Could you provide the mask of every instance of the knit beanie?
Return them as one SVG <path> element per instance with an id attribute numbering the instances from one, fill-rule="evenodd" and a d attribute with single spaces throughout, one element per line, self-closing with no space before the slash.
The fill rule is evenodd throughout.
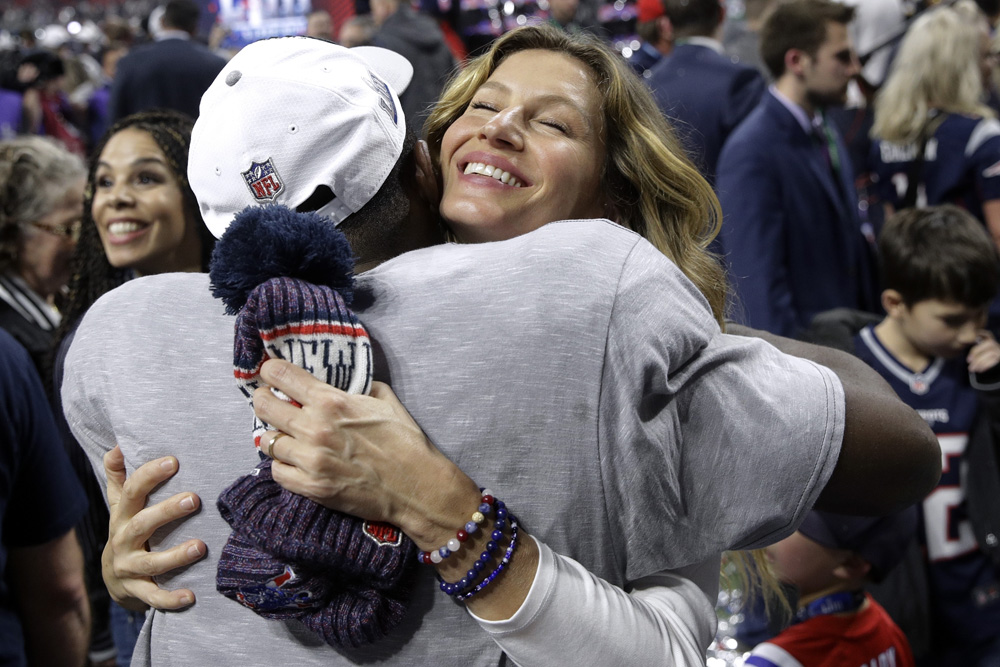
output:
<path id="1" fill-rule="evenodd" d="M 217 573 L 218 591 L 269 618 L 299 618 L 331 644 L 354 646 L 379 639 L 402 618 L 409 589 L 406 576 L 414 561 L 415 546 L 398 528 L 366 521 L 329 509 L 284 489 L 272 479 L 269 458 L 224 491 L 216 505 L 234 531 L 221 555 Z M 252 406 L 252 393 L 260 384 L 259 369 L 268 358 L 282 358 L 310 371 L 317 378 L 349 393 L 367 393 L 371 386 L 372 360 L 368 334 L 348 306 L 353 296 L 353 259 L 347 239 L 324 217 L 273 205 L 247 208 L 237 215 L 214 249 L 210 272 L 213 294 L 224 301 L 228 314 L 237 314 L 234 343 L 234 374 L 239 388 Z M 260 437 L 269 427 L 254 416 L 254 444 L 260 452 Z"/>

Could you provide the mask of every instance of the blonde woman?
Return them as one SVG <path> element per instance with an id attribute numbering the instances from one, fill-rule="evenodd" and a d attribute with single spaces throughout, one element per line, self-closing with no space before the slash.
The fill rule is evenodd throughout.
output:
<path id="1" fill-rule="evenodd" d="M 984 85 L 992 65 L 991 47 L 986 19 L 972 0 L 962 0 L 954 5 L 931 9 L 915 21 L 902 42 L 888 78 L 875 101 L 873 168 L 878 177 L 878 191 L 888 215 L 900 208 L 950 203 L 962 206 L 984 223 L 1000 247 L 1000 124 L 984 101 Z"/>

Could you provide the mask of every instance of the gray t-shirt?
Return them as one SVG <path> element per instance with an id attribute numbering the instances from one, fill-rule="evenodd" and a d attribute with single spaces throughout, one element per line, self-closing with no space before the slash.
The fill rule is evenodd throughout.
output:
<path id="1" fill-rule="evenodd" d="M 782 354 L 760 340 L 722 335 L 703 297 L 670 261 L 640 237 L 608 221 L 557 222 L 510 241 L 473 245 L 444 245 L 408 253 L 358 277 L 354 308 L 372 336 L 377 379 L 388 382 L 433 442 L 480 485 L 492 487 L 534 536 L 618 587 L 648 574 L 711 561 L 724 549 L 758 547 L 791 533 L 833 472 L 843 433 L 844 393 L 832 371 Z M 205 274 L 172 274 L 134 280 L 100 299 L 85 316 L 67 357 L 63 396 L 68 421 L 99 472 L 102 453 L 119 443 L 129 469 L 168 453 L 180 459 L 180 473 L 152 496 L 153 502 L 183 490 L 198 493 L 205 503 L 200 514 L 156 534 L 149 544 L 154 551 L 198 536 L 209 546 L 207 559 L 159 581 L 164 587 L 191 587 L 199 601 L 184 612 L 153 612 L 137 652 L 139 664 L 173 665 L 338 664 L 384 660 L 393 664 L 497 665 L 501 651 L 462 609 L 437 590 L 431 569 L 424 567 L 407 619 L 386 641 L 353 654 L 326 647 L 299 624 L 265 620 L 214 592 L 215 565 L 229 530 L 213 504 L 220 491 L 258 461 L 250 436 L 251 415 L 231 376 L 233 321 L 210 295 Z"/>

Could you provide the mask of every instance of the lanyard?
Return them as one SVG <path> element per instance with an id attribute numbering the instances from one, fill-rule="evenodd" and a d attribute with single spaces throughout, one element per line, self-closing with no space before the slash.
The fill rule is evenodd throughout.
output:
<path id="1" fill-rule="evenodd" d="M 799 623 L 817 616 L 848 612 L 857 610 L 864 602 L 866 598 L 864 591 L 853 591 L 849 592 L 839 592 L 816 599 L 798 610 L 793 623 Z"/>

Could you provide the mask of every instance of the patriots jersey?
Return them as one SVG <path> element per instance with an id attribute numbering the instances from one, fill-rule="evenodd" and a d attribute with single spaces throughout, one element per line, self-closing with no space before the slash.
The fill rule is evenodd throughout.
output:
<path id="1" fill-rule="evenodd" d="M 942 476 L 937 486 L 922 503 L 920 533 L 926 552 L 933 610 L 942 629 L 959 641 L 975 643 L 1000 635 L 1000 595 L 997 591 L 1000 574 L 987 556 L 979 550 L 967 512 L 964 485 L 965 451 L 978 408 L 977 387 L 974 376 L 970 376 L 964 357 L 947 360 L 935 357 L 922 372 L 914 372 L 902 364 L 877 338 L 870 324 L 855 339 L 855 353 L 881 375 L 907 405 L 915 409 L 927 422 L 937 436 L 942 452 Z"/>
<path id="2" fill-rule="evenodd" d="M 921 184 L 918 188 L 916 206 L 921 207 L 950 203 L 962 207 L 979 219 L 983 220 L 982 202 L 1000 198 L 1000 124 L 997 120 L 959 114 L 949 114 L 926 144 Z M 902 145 L 877 140 L 872 146 L 872 167 L 877 182 L 875 187 L 880 199 L 898 210 L 909 186 L 908 179 L 918 148 L 915 144 Z"/>

